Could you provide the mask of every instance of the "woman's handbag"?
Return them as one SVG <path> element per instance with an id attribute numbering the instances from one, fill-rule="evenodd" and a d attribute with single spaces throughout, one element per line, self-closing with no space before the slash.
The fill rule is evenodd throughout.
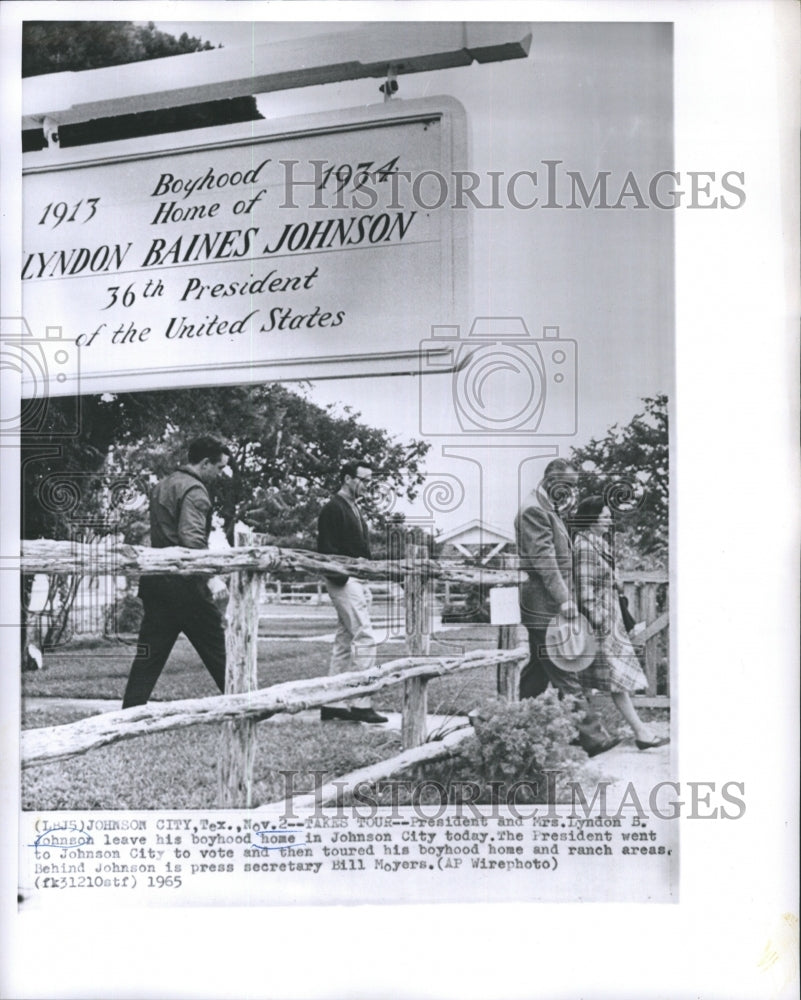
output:
<path id="1" fill-rule="evenodd" d="M 619 594 L 619 602 L 622 619 L 625 628 L 627 632 L 631 632 L 636 623 L 634 618 L 629 610 L 629 605 L 628 598 L 623 594 Z"/>

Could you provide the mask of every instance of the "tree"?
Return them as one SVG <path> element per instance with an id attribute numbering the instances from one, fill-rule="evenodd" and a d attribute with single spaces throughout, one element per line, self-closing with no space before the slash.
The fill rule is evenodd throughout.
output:
<path id="1" fill-rule="evenodd" d="M 571 459 L 579 470 L 579 495 L 603 494 L 616 511 L 622 531 L 616 543 L 620 562 L 630 568 L 661 568 L 666 564 L 668 551 L 669 489 L 668 397 L 664 394 L 643 398 L 643 411 L 635 415 L 626 426 L 613 425 L 604 438 L 591 440 L 587 446 L 572 449 Z"/>
<path id="2" fill-rule="evenodd" d="M 185 461 L 188 441 L 202 434 L 218 434 L 231 447 L 233 478 L 221 481 L 214 498 L 214 510 L 221 519 L 231 543 L 236 521 L 244 521 L 271 543 L 314 548 L 316 539 L 316 518 L 323 503 L 339 486 L 339 466 L 358 457 L 372 463 L 377 490 L 366 500 L 375 528 L 397 521 L 391 498 L 402 495 L 412 499 L 423 480 L 422 461 L 430 446 L 422 441 L 399 442 L 383 430 L 365 425 L 351 408 L 319 407 L 303 394 L 278 384 L 156 391 L 49 400 L 43 423 L 34 436 L 23 435 L 23 536 L 90 541 L 113 533 L 133 544 L 146 544 L 148 524 L 147 495 L 152 484 Z M 52 577 L 51 596 L 55 612 L 41 645 L 52 645 L 63 632 L 78 582 Z M 77 417 L 80 431 L 72 437 L 62 437 Z M 22 602 L 31 595 L 29 581 Z"/>
<path id="3" fill-rule="evenodd" d="M 188 441 L 201 434 L 218 434 L 230 445 L 234 477 L 221 483 L 215 498 L 215 509 L 230 536 L 238 519 L 281 544 L 313 546 L 318 511 L 329 495 L 338 489 L 340 465 L 359 457 L 373 464 L 376 489 L 367 500 L 369 514 L 380 529 L 393 517 L 393 497 L 413 497 L 423 481 L 422 461 L 430 446 L 419 439 L 400 443 L 382 429 L 365 425 L 351 408 L 319 407 L 304 395 L 277 383 L 81 397 L 80 434 L 59 444 L 59 435 L 76 405 L 76 399 L 50 400 L 45 425 L 23 450 L 23 537 L 69 538 L 75 522 L 108 517 L 109 530 L 123 533 L 132 541 L 150 485 L 185 461 Z M 62 503 L 50 502 L 58 486 Z M 60 446 L 60 455 L 46 454 Z"/>
<path id="4" fill-rule="evenodd" d="M 411 499 L 424 478 L 420 465 L 430 446 L 423 441 L 398 442 L 383 430 L 360 423 L 359 414 L 350 408 L 320 407 L 308 399 L 302 390 L 293 392 L 280 384 L 254 385 L 132 394 L 113 403 L 149 416 L 148 432 L 136 439 L 136 432 L 116 441 L 109 458 L 113 469 L 134 468 L 154 480 L 182 462 L 189 439 L 202 433 L 220 434 L 231 447 L 234 477 L 221 483 L 215 502 L 229 537 L 238 519 L 279 543 L 314 547 L 318 509 L 339 486 L 339 466 L 359 456 L 373 465 L 377 490 L 365 500 L 374 523 L 382 528 L 391 512 L 391 496 L 404 495 Z"/>
<path id="5" fill-rule="evenodd" d="M 119 475 L 106 466 L 107 454 L 123 411 L 113 415 L 102 412 L 100 397 L 47 399 L 44 410 L 23 411 L 23 421 L 31 414 L 36 422 L 23 427 L 21 443 L 22 497 L 22 538 L 69 539 L 76 542 L 91 542 L 110 534 L 135 537 L 134 525 L 142 519 L 140 496 L 127 475 Z M 81 576 L 55 574 L 48 577 L 48 589 L 42 613 L 32 618 L 29 612 L 34 577 L 23 575 L 21 583 L 23 665 L 40 665 L 42 648 L 51 647 L 66 639 L 69 615 L 81 582 Z"/>
<path id="6" fill-rule="evenodd" d="M 93 69 L 213 49 L 212 43 L 183 34 L 178 38 L 156 29 L 151 21 L 145 26 L 126 21 L 25 21 L 22 28 L 22 77 L 28 77 L 50 73 Z"/>

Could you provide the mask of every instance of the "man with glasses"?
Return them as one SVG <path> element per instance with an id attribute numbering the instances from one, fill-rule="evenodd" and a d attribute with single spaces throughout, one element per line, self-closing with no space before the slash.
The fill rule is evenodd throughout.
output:
<path id="1" fill-rule="evenodd" d="M 221 612 L 215 602 L 225 599 L 228 589 L 218 576 L 208 581 L 201 575 L 150 575 L 141 577 L 138 592 L 144 606 L 144 616 L 140 629 L 136 654 L 128 680 L 122 704 L 123 708 L 146 704 L 179 635 L 182 631 L 195 648 L 220 691 L 224 692 L 226 668 L 225 636 Z M 207 549 L 212 519 L 212 503 L 208 488 L 226 471 L 230 453 L 223 443 L 212 437 L 199 437 L 191 442 L 188 449 L 188 462 L 159 482 L 152 492 L 150 502 L 151 547 L 156 548 L 178 546 L 194 549 Z"/>
<path id="2" fill-rule="evenodd" d="M 357 670 L 369 670 L 376 662 L 376 643 L 370 620 L 371 593 L 363 583 L 348 575 L 324 576 L 325 585 L 338 616 L 338 627 L 335 637 L 328 675 Z M 318 552 L 325 554 L 371 559 L 367 524 L 358 504 L 358 499 L 369 486 L 372 475 L 371 465 L 360 460 L 343 464 L 340 475 L 340 489 L 322 508 L 318 522 Z M 388 720 L 373 710 L 370 696 L 352 699 L 350 708 L 343 701 L 321 708 L 322 721 L 337 720 L 382 724 Z"/>

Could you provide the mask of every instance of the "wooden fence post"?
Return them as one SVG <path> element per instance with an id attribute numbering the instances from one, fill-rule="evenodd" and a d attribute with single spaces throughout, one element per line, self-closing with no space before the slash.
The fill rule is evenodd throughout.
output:
<path id="1" fill-rule="evenodd" d="M 664 661 L 668 667 L 663 676 L 663 689 L 662 696 L 669 698 L 671 690 L 671 671 L 669 666 L 671 662 L 670 641 L 670 630 L 667 626 L 661 634 L 654 637 L 654 656 L 656 660 L 658 656 L 664 656 Z M 666 614 L 669 607 L 669 593 L 664 593 L 665 602 L 663 606 Z M 655 593 L 658 597 L 661 587 L 658 583 L 655 587 Z M 658 676 L 656 676 L 656 681 L 658 685 Z M 665 585 L 666 590 L 668 586 L 666 582 Z"/>
<path id="2" fill-rule="evenodd" d="M 647 695 L 657 695 L 657 650 L 658 636 L 655 636 L 645 643 L 645 662 L 644 669 L 648 682 Z M 657 585 L 653 583 L 647 583 L 643 586 L 642 617 L 647 624 L 651 624 L 657 617 Z"/>
<path id="3" fill-rule="evenodd" d="M 244 693 L 258 689 L 257 663 L 258 611 L 260 587 L 260 573 L 251 570 L 231 573 L 229 585 L 228 621 L 226 631 L 226 694 Z M 218 768 L 218 805 L 222 808 L 249 808 L 252 803 L 252 781 L 256 744 L 256 722 L 247 719 L 224 723 L 222 727 Z M 251 540 L 250 533 L 242 533 L 237 538 L 238 545 L 247 545 Z"/>
<path id="4" fill-rule="evenodd" d="M 420 560 L 428 556 L 425 547 L 409 541 L 406 546 L 405 603 L 406 627 L 406 649 L 408 654 L 415 656 L 428 655 L 430 648 L 430 626 L 432 606 L 432 588 L 429 580 L 424 579 L 419 567 Z M 425 742 L 427 734 L 427 678 L 415 677 L 404 682 L 402 718 L 402 743 L 405 750 Z"/>
<path id="5" fill-rule="evenodd" d="M 499 696 L 510 702 L 517 702 L 519 698 L 519 683 L 521 668 L 521 664 L 517 662 L 497 665 L 497 692 Z M 513 649 L 516 645 L 517 625 L 501 625 L 499 629 L 498 649 Z"/>

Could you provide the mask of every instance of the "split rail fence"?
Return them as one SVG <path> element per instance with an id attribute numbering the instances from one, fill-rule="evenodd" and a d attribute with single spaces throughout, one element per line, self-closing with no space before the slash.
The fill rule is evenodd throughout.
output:
<path id="1" fill-rule="evenodd" d="M 430 649 L 434 586 L 436 580 L 490 586 L 516 585 L 518 573 L 433 561 L 424 547 L 408 543 L 403 561 L 374 561 L 327 556 L 304 550 L 249 545 L 218 551 L 175 548 L 154 549 L 120 544 L 85 545 L 66 541 L 23 541 L 20 569 L 24 574 L 96 574 L 136 576 L 151 574 L 230 575 L 226 636 L 227 666 L 225 695 L 146 705 L 90 717 L 71 724 L 25 731 L 20 742 L 23 768 L 64 759 L 129 738 L 202 724 L 223 722 L 218 765 L 218 807 L 243 808 L 251 806 L 257 723 L 281 712 L 294 713 L 403 684 L 402 753 L 316 790 L 315 795 L 292 799 L 296 805 L 328 802 L 359 781 L 374 782 L 422 761 L 450 756 L 471 731 L 468 725 L 427 743 L 427 683 L 432 679 L 479 668 L 496 667 L 498 695 L 516 701 L 520 669 L 528 657 L 527 643 L 513 648 L 517 627 L 501 625 L 497 650 L 475 650 L 460 656 L 431 656 Z M 257 671 L 259 599 L 263 576 L 280 569 L 310 574 L 350 574 L 366 580 L 400 581 L 404 589 L 406 655 L 368 670 L 284 683 L 259 689 Z M 668 611 L 657 614 L 659 587 L 668 581 L 663 573 L 637 573 L 623 578 L 633 615 L 647 624 L 637 641 L 645 647 L 644 664 L 649 683 L 648 695 L 640 704 L 669 705 L 669 693 L 657 695 L 657 646 L 668 625 Z"/>

